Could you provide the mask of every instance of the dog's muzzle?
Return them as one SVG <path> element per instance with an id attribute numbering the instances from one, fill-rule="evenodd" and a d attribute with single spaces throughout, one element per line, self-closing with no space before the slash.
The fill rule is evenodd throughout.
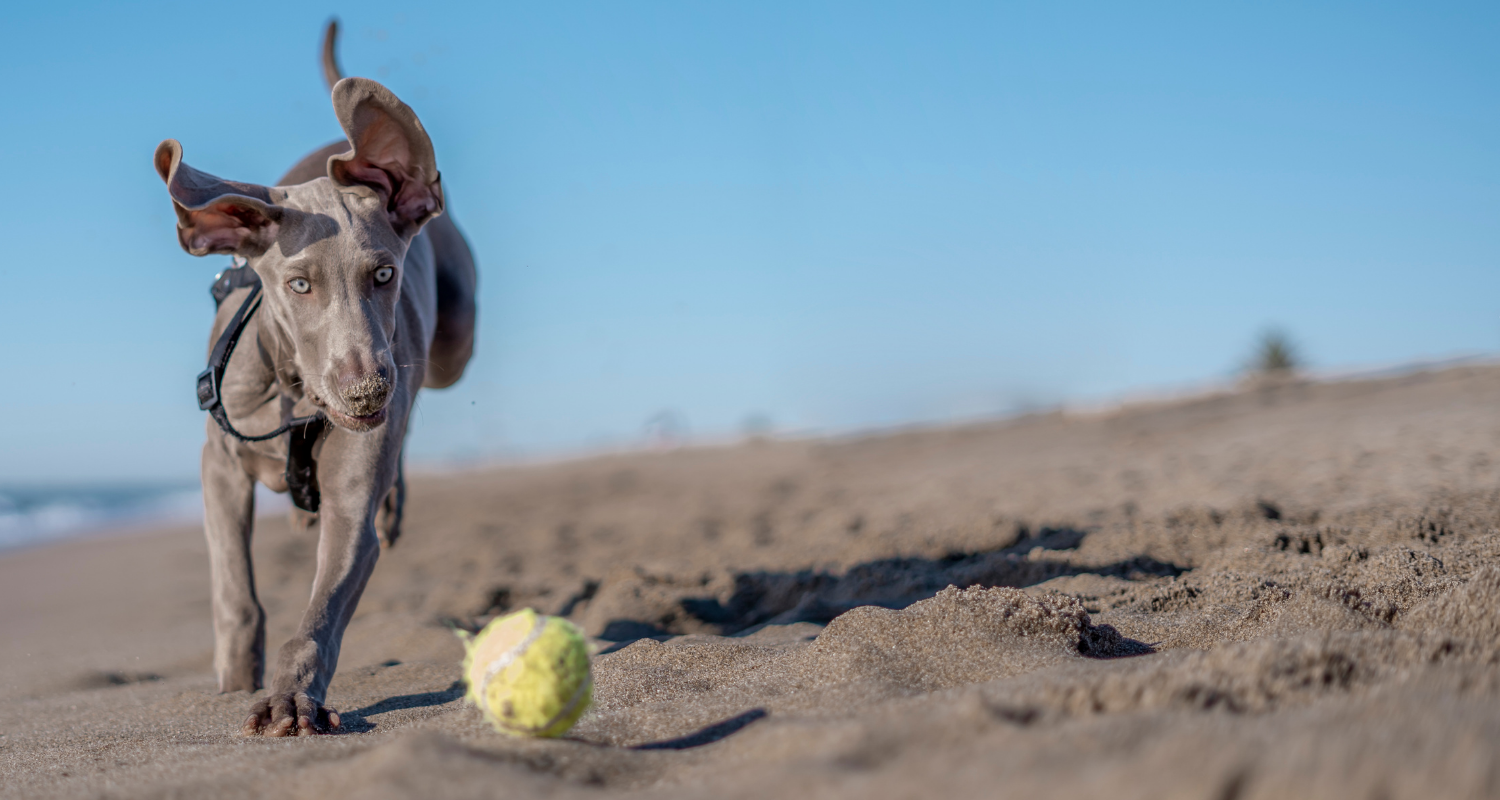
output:
<path id="1" fill-rule="evenodd" d="M 357 417 L 368 417 L 379 413 L 385 406 L 391 395 L 393 387 L 390 381 L 378 372 L 368 374 L 355 381 L 347 383 L 340 380 L 339 395 L 350 415 Z"/>

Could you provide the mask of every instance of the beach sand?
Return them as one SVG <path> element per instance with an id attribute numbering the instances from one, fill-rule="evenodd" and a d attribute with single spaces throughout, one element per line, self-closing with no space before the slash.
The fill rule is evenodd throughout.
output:
<path id="1" fill-rule="evenodd" d="M 1374 379 L 1268 385 L 1178 401 L 834 440 L 765 442 L 413 477 L 403 538 L 383 555 L 348 632 L 330 697 L 349 733 L 310 739 L 268 740 L 235 735 L 253 696 L 214 691 L 206 550 L 197 528 L 75 541 L 0 556 L 0 795 L 8 797 L 660 797 L 1397 798 L 1500 797 L 1500 367 L 1472 366 Z M 460 646 L 446 624 L 474 625 L 522 605 L 572 618 L 595 640 L 596 706 L 563 741 L 515 740 L 494 733 L 460 697 Z M 255 532 L 256 569 L 272 653 L 294 628 L 310 588 L 315 540 L 270 517 Z"/>

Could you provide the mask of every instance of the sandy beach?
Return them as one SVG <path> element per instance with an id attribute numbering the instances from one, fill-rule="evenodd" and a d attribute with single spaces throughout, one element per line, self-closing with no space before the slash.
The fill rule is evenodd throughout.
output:
<path id="1" fill-rule="evenodd" d="M 330 697 L 348 732 L 309 739 L 267 740 L 236 735 L 253 696 L 215 692 L 206 549 L 197 527 L 68 542 L 0 555 L 0 797 L 658 797 L 1399 798 L 1500 797 L 1500 366 L 1469 366 L 1365 380 L 1267 385 L 1168 402 L 828 440 L 757 442 L 412 477 L 404 536 L 382 557 L 349 630 Z M 515 740 L 494 733 L 461 698 L 459 644 L 447 625 L 475 625 L 523 605 L 573 619 L 594 639 L 596 706 L 564 740 Z M 293 631 L 310 587 L 316 541 L 274 516 L 260 520 L 253 547 L 273 651 Z"/>

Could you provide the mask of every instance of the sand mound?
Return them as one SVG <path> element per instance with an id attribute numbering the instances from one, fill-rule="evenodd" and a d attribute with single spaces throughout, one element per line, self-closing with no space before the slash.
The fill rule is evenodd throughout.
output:
<path id="1" fill-rule="evenodd" d="M 1478 571 L 1466 583 L 1415 607 L 1400 620 L 1401 628 L 1433 636 L 1446 636 L 1479 646 L 1500 647 L 1500 567 L 1489 566 Z"/>
<path id="2" fill-rule="evenodd" d="M 416 797 L 443 798 L 554 797 L 570 788 L 553 777 L 568 777 L 566 768 L 549 773 L 546 763 L 527 763 L 525 759 L 466 746 L 448 736 L 428 732 L 406 734 L 391 742 L 330 766 L 311 770 L 292 796 L 300 798 L 357 797 L 372 800 L 405 800 Z M 587 774 L 572 777 L 588 780 Z"/>
<path id="3" fill-rule="evenodd" d="M 1111 628 L 1093 626 L 1078 600 L 1059 595 L 1036 598 L 1016 589 L 949 589 L 905 609 L 858 608 L 838 617 L 812 641 L 785 630 L 766 629 L 746 639 L 688 635 L 662 643 L 648 638 L 596 659 L 596 710 L 578 730 L 580 736 L 620 745 L 686 735 L 697 728 L 750 712 L 840 714 L 873 702 L 1015 675 L 1070 660 L 1149 652 L 1145 645 L 1125 639 Z"/>
<path id="4" fill-rule="evenodd" d="M 763 625 L 802 622 L 826 623 L 852 609 L 869 606 L 901 608 L 930 597 L 946 587 L 1026 587 L 1052 579 L 1079 575 L 1078 565 L 1070 562 L 1065 553 L 1077 549 L 1089 534 L 1072 528 L 1044 528 L 1033 535 L 1023 527 L 1007 547 L 976 552 L 950 552 L 938 558 L 890 558 L 856 564 L 841 573 L 827 570 L 769 571 L 683 575 L 641 569 L 616 569 L 572 607 L 583 607 L 582 624 L 591 635 L 614 641 L 671 634 L 698 633 L 735 634 Z M 1116 577 L 1135 579 L 1181 574 L 1181 567 L 1143 555 L 1113 563 L 1089 566 L 1088 577 Z"/>
<path id="5" fill-rule="evenodd" d="M 1150 652 L 1143 644 L 1126 641 L 1110 627 L 1095 628 L 1078 600 L 1060 595 L 1033 597 L 1017 589 L 950 588 L 900 611 L 869 607 L 856 609 L 834 619 L 810 649 L 807 657 L 818 665 L 819 680 L 829 682 L 866 681 L 915 692 L 930 691 L 1019 674 L 1081 656 L 1103 657 Z"/>

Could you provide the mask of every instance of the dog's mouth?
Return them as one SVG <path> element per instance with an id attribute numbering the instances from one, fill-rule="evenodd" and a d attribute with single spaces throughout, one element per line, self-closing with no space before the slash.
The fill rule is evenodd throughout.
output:
<path id="1" fill-rule="evenodd" d="M 311 401 L 319 408 L 338 426 L 357 432 L 364 432 L 375 429 L 386 421 L 388 414 L 388 406 L 383 406 L 378 410 L 368 415 L 355 415 L 346 413 L 337 409 L 316 394 L 308 394 Z"/>

